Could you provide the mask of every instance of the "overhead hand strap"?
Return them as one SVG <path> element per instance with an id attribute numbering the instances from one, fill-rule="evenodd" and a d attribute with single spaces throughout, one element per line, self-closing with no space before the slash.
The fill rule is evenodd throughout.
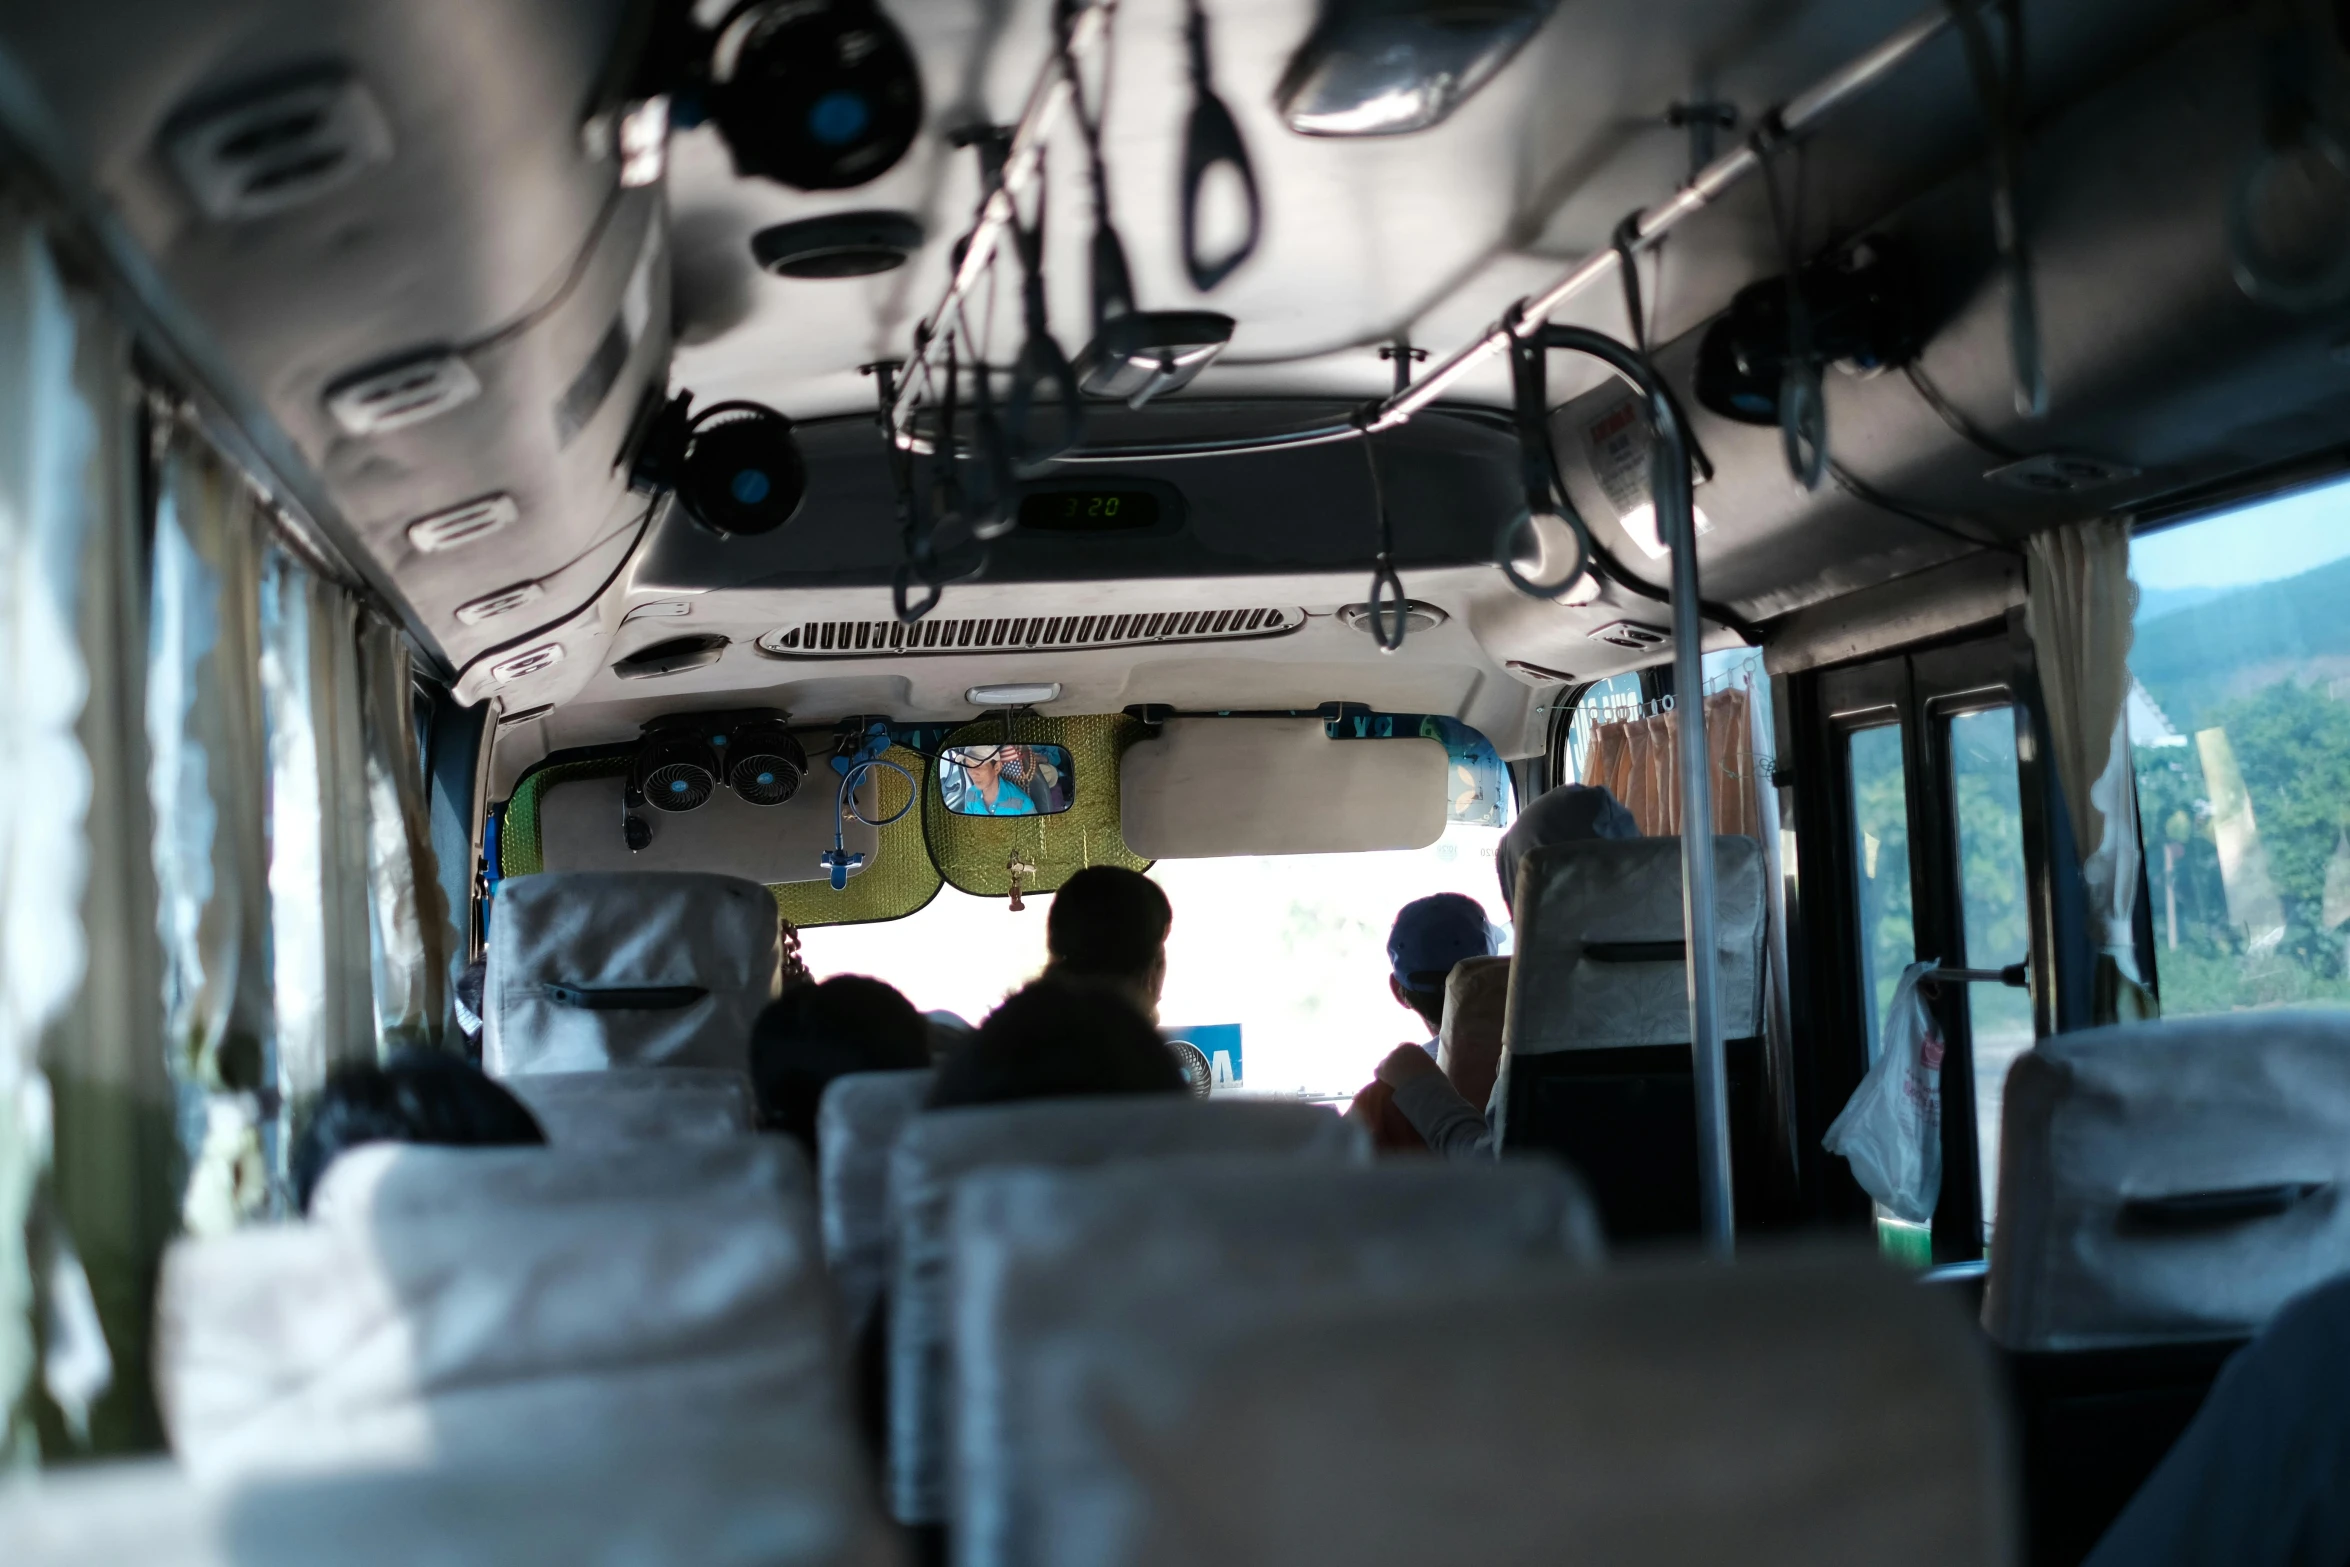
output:
<path id="1" fill-rule="evenodd" d="M 2021 416 L 2036 418 L 2045 413 L 2047 393 L 2030 256 L 2020 221 L 2018 190 L 2024 86 L 2024 47 L 2021 10 L 2017 0 L 1948 0 L 1987 124 L 1992 152 L 1992 210 L 1994 241 L 2006 280 L 2014 406 Z M 2004 53 L 1996 50 L 1982 12 L 1994 2 L 2000 11 L 2006 34 Z"/>
<path id="2" fill-rule="evenodd" d="M 902 623 L 913 624 L 935 609 L 944 590 L 928 574 L 931 561 L 930 542 L 913 480 L 911 455 L 889 434 L 896 396 L 898 363 L 885 360 L 866 367 L 876 378 L 882 432 L 900 527 L 902 558 L 892 577 L 892 610 Z M 915 602 L 910 591 L 918 575 L 928 588 L 927 597 Z M 638 847 L 633 832 L 629 840 L 632 848 Z"/>
<path id="3" fill-rule="evenodd" d="M 1254 253 L 1261 235 L 1261 202 L 1253 167 L 1236 122 L 1213 88 L 1207 20 L 1200 0 L 1189 0 L 1188 38 L 1194 101 L 1186 132 L 1183 169 L 1182 229 L 1186 266 L 1194 286 L 1204 293 L 1215 289 Z M 1246 231 L 1237 244 L 1219 259 L 1202 256 L 1199 218 L 1204 181 L 1209 171 L 1220 164 L 1230 166 L 1242 185 L 1246 207 Z"/>
<path id="4" fill-rule="evenodd" d="M 1637 267 L 1639 210 L 1633 211 L 1620 222 L 1612 238 L 1631 327 L 1633 349 L 1644 362 L 1650 360 L 1647 314 Z M 1700 480 L 1710 481 L 1716 471 L 1671 388 L 1661 375 L 1653 375 L 1656 386 L 1672 408 Z"/>
<path id="5" fill-rule="evenodd" d="M 1084 417 L 1080 389 L 1070 361 L 1051 332 L 1045 287 L 1043 245 L 1046 221 L 1048 183 L 1043 175 L 1041 151 L 1034 224 L 1022 224 L 1015 204 L 1009 226 L 1022 268 L 1024 340 L 1014 365 L 1013 380 L 1005 411 L 1007 445 L 1013 462 L 1020 467 L 1039 466 L 1075 446 L 1081 436 Z M 1050 435 L 1040 436 L 1031 428 L 1040 388 L 1047 388 L 1058 409 L 1058 426 Z"/>
<path id="6" fill-rule="evenodd" d="M 1774 113 L 1749 141 L 1758 162 L 1784 267 L 1788 342 L 1777 401 L 1784 455 L 1791 475 L 1808 490 L 1817 489 L 1825 475 L 1828 462 L 1828 438 L 1823 389 L 1809 306 L 1802 279 L 1801 216 L 1802 170 L 1798 162 L 1792 200 L 1782 198 L 1774 157 L 1786 140 L 1783 126 Z"/>
<path id="7" fill-rule="evenodd" d="M 1107 47 L 1105 43 L 1104 88 L 1099 101 L 1089 101 L 1082 75 L 1070 44 L 1078 5 L 1075 0 L 1057 0 L 1056 35 L 1060 65 L 1070 93 L 1071 110 L 1087 152 L 1095 211 L 1095 226 L 1091 244 L 1093 330 L 1097 339 L 1109 322 L 1136 310 L 1131 278 L 1122 243 L 1113 223 L 1106 164 L 1101 145 L 1101 130 L 1107 102 Z"/>
<path id="8" fill-rule="evenodd" d="M 1376 448 L 1376 438 L 1368 426 L 1366 409 L 1356 419 L 1368 469 L 1377 540 L 1373 577 L 1368 600 L 1369 625 L 1373 639 L 1383 653 L 1395 653 L 1403 647 L 1408 627 L 1408 603 L 1400 577 L 1393 564 L 1393 529 Z"/>
<path id="9" fill-rule="evenodd" d="M 1525 514 L 1508 516 L 1497 533 L 1494 549 L 1495 564 L 1514 587 L 1533 598 L 1554 602 L 1573 590 L 1591 568 L 1595 550 L 1586 525 L 1566 493 L 1557 469 L 1548 423 L 1547 380 L 1547 351 L 1541 331 L 1525 337 L 1516 331 L 1523 315 L 1524 300 L 1512 305 L 1504 318 L 1512 332 L 1511 351 L 1515 419 L 1518 427 Z M 1549 583 L 1534 582 L 1517 568 L 1518 541 L 1521 530 L 1536 528 L 1536 517 L 1552 516 L 1565 524 L 1577 548 L 1573 566 Z"/>

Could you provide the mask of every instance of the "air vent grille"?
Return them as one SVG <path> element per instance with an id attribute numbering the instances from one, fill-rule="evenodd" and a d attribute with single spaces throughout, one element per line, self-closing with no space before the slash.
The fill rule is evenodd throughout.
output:
<path id="1" fill-rule="evenodd" d="M 200 208 L 215 220 L 246 220 L 315 200 L 390 159 L 393 149 L 387 120 L 366 87 L 339 70 L 305 75 L 233 102 L 175 117 L 162 136 L 165 155 Z"/>
<path id="2" fill-rule="evenodd" d="M 1619 621 L 1607 624 L 1588 633 L 1589 639 L 1622 648 L 1638 651 L 1647 651 L 1665 646 L 1672 640 L 1668 629 L 1633 621 Z"/>
<path id="3" fill-rule="evenodd" d="M 509 683 L 546 670 L 560 663 L 564 657 L 564 648 L 559 644 L 545 644 L 509 658 L 493 666 L 490 674 L 498 683 Z"/>
<path id="4" fill-rule="evenodd" d="M 1167 643 L 1256 639 L 1294 632 L 1305 620 L 1302 608 L 1259 608 L 1022 617 L 928 618 L 910 626 L 894 620 L 814 621 L 769 632 L 758 639 L 757 648 L 770 656 L 788 659 L 835 659 L 893 655 L 940 656 L 956 654 L 1078 650 Z"/>
<path id="5" fill-rule="evenodd" d="M 352 436 L 387 433 L 419 423 L 473 400 L 481 391 L 480 382 L 466 362 L 453 353 L 432 352 L 381 369 L 363 373 L 338 384 L 327 393 L 326 406 L 339 425 Z"/>
<path id="6" fill-rule="evenodd" d="M 407 535 L 412 546 L 422 553 L 436 553 L 464 546 L 515 522 L 519 515 L 518 505 L 511 495 L 495 494 L 422 517 L 408 525 Z"/>
<path id="7" fill-rule="evenodd" d="M 544 588 L 539 582 L 519 583 L 459 606 L 453 613 L 461 624 L 475 625 L 497 618 L 536 601 L 544 595 Z"/>

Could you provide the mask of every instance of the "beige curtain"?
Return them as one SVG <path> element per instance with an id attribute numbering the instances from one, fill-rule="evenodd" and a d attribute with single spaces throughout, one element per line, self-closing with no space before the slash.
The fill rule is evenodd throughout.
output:
<path id="1" fill-rule="evenodd" d="M 1645 835 L 1670 837 L 1680 831 L 1681 816 L 1678 777 L 1678 734 L 1674 715 L 1669 712 L 1599 725 L 1594 732 L 1583 783 L 1605 785 L 1631 812 Z M 1751 694 L 1741 685 L 1706 696 L 1707 744 L 1714 764 L 1713 811 L 1717 833 L 1759 835 L 1763 827 L 1757 793 Z"/>
<path id="2" fill-rule="evenodd" d="M 361 614 L 358 637 L 368 810 L 367 816 L 377 1038 L 382 1049 L 442 1045 L 448 1036 L 450 1019 L 446 977 L 456 935 L 438 876 L 412 707 L 412 675 L 409 648 L 397 628 L 373 613 Z"/>
<path id="3" fill-rule="evenodd" d="M 2098 1023 L 2154 1016 L 2158 1009 L 2137 968 L 2133 923 L 2140 872 L 2140 840 L 2126 714 L 2135 589 L 2128 577 L 2130 529 L 2126 518 L 2105 518 L 2036 535 L 2027 546 L 2026 626 L 2034 644 L 2039 684 L 2050 728 L 2058 777 L 2077 844 L 2093 935 L 2100 947 L 2095 1004 Z"/>
<path id="4" fill-rule="evenodd" d="M 287 1145 L 330 1073 L 344 1064 L 375 1059 L 376 1034 L 369 870 L 368 788 L 356 605 L 349 595 L 274 545 L 265 556 L 261 603 L 261 671 L 270 776 L 270 867 L 276 1048 L 274 1080 L 285 1110 L 268 1148 L 273 1175 L 283 1177 Z"/>

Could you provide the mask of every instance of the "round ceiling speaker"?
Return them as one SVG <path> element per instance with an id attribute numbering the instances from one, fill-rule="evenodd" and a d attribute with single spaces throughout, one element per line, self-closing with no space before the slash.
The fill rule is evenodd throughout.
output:
<path id="1" fill-rule="evenodd" d="M 896 269 L 923 246 L 925 235 L 920 221 L 910 214 L 896 211 L 858 211 L 830 215 L 770 227 L 755 233 L 749 244 L 758 266 L 779 276 L 801 279 L 833 279 L 874 275 Z"/>

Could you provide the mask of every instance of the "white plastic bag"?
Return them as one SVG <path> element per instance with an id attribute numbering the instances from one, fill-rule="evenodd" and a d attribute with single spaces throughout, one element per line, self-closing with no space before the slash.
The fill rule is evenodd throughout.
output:
<path id="1" fill-rule="evenodd" d="M 1940 1073 L 1946 1042 L 1920 988 L 1920 978 L 1938 966 L 1931 961 L 1910 964 L 1901 974 L 1885 1018 L 1881 1052 L 1823 1138 L 1824 1149 L 1847 1159 L 1857 1182 L 1897 1218 L 1918 1224 L 1930 1221 L 1938 1199 L 1941 1174 Z"/>

